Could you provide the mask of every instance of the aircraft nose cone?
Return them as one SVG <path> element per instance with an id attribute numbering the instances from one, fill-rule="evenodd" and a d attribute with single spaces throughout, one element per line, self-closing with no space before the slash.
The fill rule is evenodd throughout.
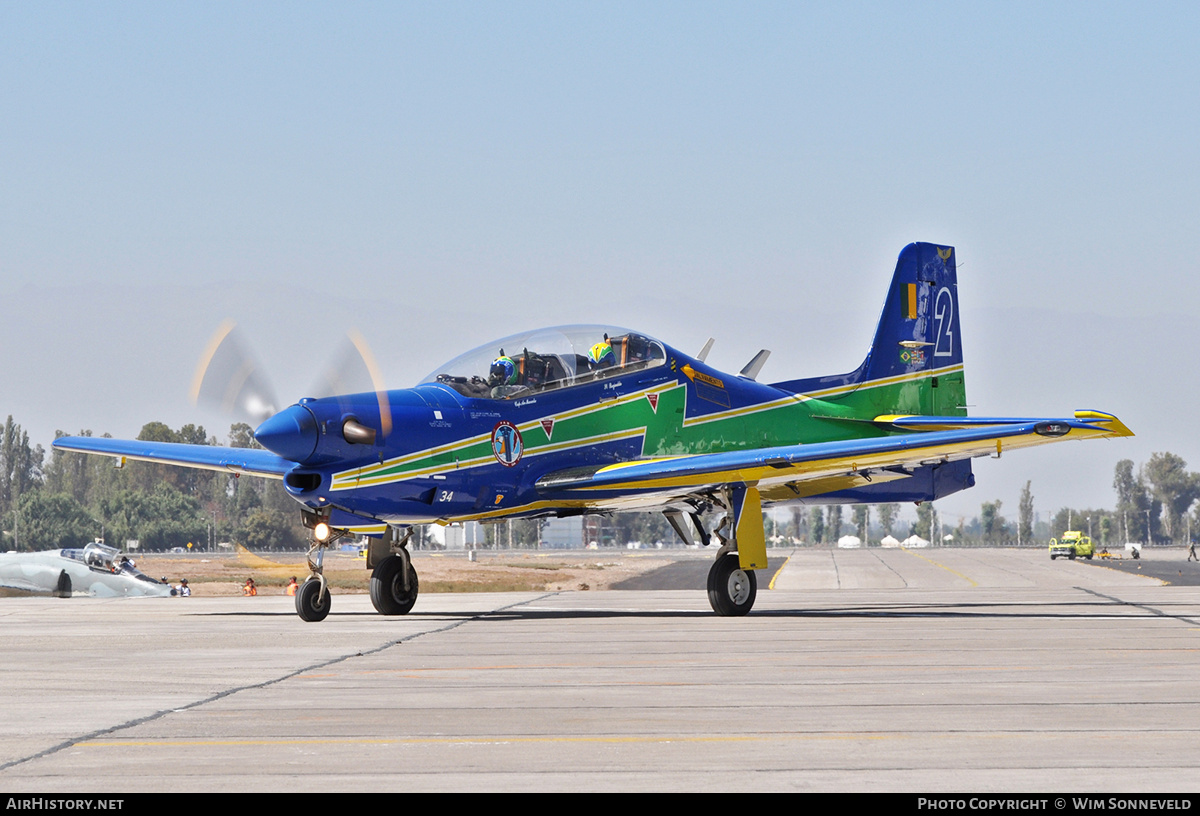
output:
<path id="1" fill-rule="evenodd" d="M 309 410 L 299 405 L 293 405 L 264 421 L 254 433 L 255 439 L 265 448 L 285 459 L 297 462 L 302 462 L 309 458 L 315 450 L 319 435 L 315 418 Z"/>

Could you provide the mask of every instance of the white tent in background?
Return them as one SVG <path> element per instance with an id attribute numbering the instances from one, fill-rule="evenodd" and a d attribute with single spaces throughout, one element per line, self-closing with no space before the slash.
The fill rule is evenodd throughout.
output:
<path id="1" fill-rule="evenodd" d="M 845 535 L 838 539 L 837 547 L 847 549 L 860 548 L 862 544 L 861 540 L 856 536 L 850 535 Z"/>
<path id="2" fill-rule="evenodd" d="M 901 546 L 909 548 L 921 548 L 928 547 L 930 542 L 914 534 L 908 538 L 901 542 Z"/>
<path id="3" fill-rule="evenodd" d="M 900 541 L 891 535 L 889 534 L 882 539 L 880 543 L 881 547 L 886 548 L 897 548 L 901 546 Z"/>

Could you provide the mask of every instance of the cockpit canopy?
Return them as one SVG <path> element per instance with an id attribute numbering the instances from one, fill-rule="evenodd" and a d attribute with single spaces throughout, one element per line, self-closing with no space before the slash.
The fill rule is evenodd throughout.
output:
<path id="1" fill-rule="evenodd" d="M 121 554 L 119 550 L 101 543 L 97 541 L 86 545 L 83 549 L 65 549 L 61 551 L 63 556 L 84 563 L 94 571 L 128 576 L 153 583 L 160 583 L 140 572 L 133 561 L 127 556 Z"/>
<path id="2" fill-rule="evenodd" d="M 600 325 L 571 325 L 537 330 L 514 335 L 479 347 L 452 360 L 421 380 L 421 384 L 435 382 L 449 386 L 467 397 L 486 399 L 511 399 L 628 373 L 664 364 L 666 357 L 663 345 L 652 338 L 620 328 Z"/>

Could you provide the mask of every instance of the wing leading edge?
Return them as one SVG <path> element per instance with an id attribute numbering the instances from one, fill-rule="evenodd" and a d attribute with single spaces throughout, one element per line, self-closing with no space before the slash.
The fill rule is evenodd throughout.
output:
<path id="1" fill-rule="evenodd" d="M 122 440 L 99 437 L 61 437 L 53 442 L 55 448 L 122 458 L 225 472 L 244 473 L 262 477 L 281 479 L 297 464 L 268 451 L 256 449 L 131 440 Z"/>
<path id="2" fill-rule="evenodd" d="M 870 476 L 871 471 L 884 472 L 970 458 L 1066 440 L 1134 435 L 1116 416 L 1095 411 L 1078 411 L 1074 418 L 990 418 L 887 416 L 875 419 L 877 425 L 902 432 L 898 435 L 867 439 L 784 446 L 743 451 L 650 459 L 592 468 L 569 469 L 546 475 L 536 482 L 540 493 L 547 497 L 573 498 L 626 491 L 671 495 L 734 484 L 774 485 L 805 482 L 852 474 Z"/>

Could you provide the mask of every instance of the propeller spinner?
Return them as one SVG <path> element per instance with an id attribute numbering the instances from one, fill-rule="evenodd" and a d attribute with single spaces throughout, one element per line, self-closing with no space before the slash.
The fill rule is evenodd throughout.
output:
<path id="1" fill-rule="evenodd" d="M 302 461 L 312 454 L 319 435 L 316 421 L 311 412 L 298 404 L 280 411 L 276 397 L 262 369 L 233 321 L 225 320 L 213 335 L 197 367 L 191 390 L 191 401 L 216 407 L 226 414 L 258 426 L 254 436 L 264 447 L 292 461 Z M 319 398 L 351 393 L 374 392 L 379 404 L 380 428 L 374 428 L 355 419 L 344 421 L 342 429 L 343 438 L 350 444 L 373 445 L 387 437 L 393 427 L 390 406 L 375 359 L 361 334 L 353 330 L 346 335 L 309 393 Z"/>

